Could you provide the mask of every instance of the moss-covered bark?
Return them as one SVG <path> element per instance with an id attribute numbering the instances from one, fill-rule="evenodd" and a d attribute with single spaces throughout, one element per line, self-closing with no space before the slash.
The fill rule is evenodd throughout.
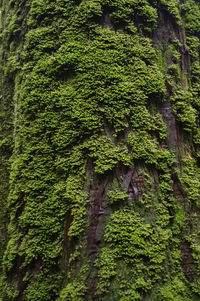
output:
<path id="1" fill-rule="evenodd" d="M 199 55 L 200 3 L 196 0 L 112 0 L 83 0 L 46 0 L 14 1 L 1 1 L 1 83 L 0 114 L 1 120 L 0 139 L 0 212 L 0 248 L 1 272 L 0 301 L 82 301 L 86 300 L 113 301 L 200 301 L 199 279 L 200 269 L 199 213 L 200 209 L 200 129 L 199 125 L 200 99 L 200 61 Z"/>

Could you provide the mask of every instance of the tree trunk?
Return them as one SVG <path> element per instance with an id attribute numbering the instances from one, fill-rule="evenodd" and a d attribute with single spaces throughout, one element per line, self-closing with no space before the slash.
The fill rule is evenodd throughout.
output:
<path id="1" fill-rule="evenodd" d="M 193 301 L 200 300 L 199 278 L 200 274 L 200 129 L 199 125 L 200 99 L 200 2 L 196 0 L 115 0 L 111 1 L 93 0 L 28 0 L 1 0 L 0 117 L 1 122 L 0 133 L 0 300 L 5 301 Z"/>

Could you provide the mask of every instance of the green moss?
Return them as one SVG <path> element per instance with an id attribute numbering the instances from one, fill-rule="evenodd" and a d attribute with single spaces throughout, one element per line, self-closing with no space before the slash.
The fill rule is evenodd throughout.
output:
<path id="1" fill-rule="evenodd" d="M 195 159 L 191 158 L 189 155 L 183 159 L 183 171 L 181 175 L 181 181 L 183 182 L 185 190 L 186 190 L 189 201 L 194 202 L 196 202 L 198 206 L 199 204 L 199 197 L 200 177 L 200 171 L 198 167 L 197 167 L 195 163 Z"/>
<path id="2" fill-rule="evenodd" d="M 165 285 L 160 289 L 159 300 L 163 300 L 171 301 L 169 300 L 178 301 L 183 301 L 181 300 L 188 301 L 192 299 L 190 298 L 193 298 L 190 291 L 183 281 L 177 278 L 174 278 L 171 283 L 172 284 L 167 284 Z M 194 300 L 197 300 L 195 297 Z"/>
<path id="3" fill-rule="evenodd" d="M 94 158 L 95 167 L 95 171 L 98 173 L 104 173 L 109 170 L 111 170 L 115 167 L 120 163 L 122 163 L 125 165 L 129 165 L 131 161 L 130 154 L 129 156 L 128 150 L 125 146 L 121 145 L 115 146 L 115 144 L 108 137 L 104 136 L 102 136 L 87 142 L 85 146 L 89 151 L 89 157 Z"/>
<path id="4" fill-rule="evenodd" d="M 134 109 L 132 109 L 131 122 L 133 129 L 138 130 L 142 129 L 150 133 L 152 133 L 156 134 L 159 138 L 163 139 L 166 138 L 167 134 L 167 129 L 162 117 L 159 113 L 150 114 L 149 110 L 144 106 L 140 105 L 141 106 L 134 106 Z"/>
<path id="5" fill-rule="evenodd" d="M 193 98 L 192 94 L 189 92 L 184 91 L 182 90 L 183 91 L 178 91 L 172 100 L 174 104 L 173 105 L 173 111 L 179 121 L 183 124 L 184 130 L 189 131 L 190 131 L 196 127 L 197 113 L 197 112 L 193 106 L 192 107 Z"/>
<path id="6" fill-rule="evenodd" d="M 116 258 L 116 254 L 109 248 L 104 247 L 101 251 L 100 257 L 97 264 L 98 264 L 99 270 L 99 276 L 100 280 L 98 284 L 98 289 L 97 293 L 100 294 L 104 293 L 108 291 L 108 284 L 112 279 L 113 276 L 116 276 L 117 272 L 116 270 L 117 264 L 115 260 Z"/>
<path id="7" fill-rule="evenodd" d="M 181 17 L 179 7 L 179 1 L 177 0 L 162 0 L 160 1 L 161 3 L 169 14 L 176 20 L 178 24 L 181 24 Z"/>
<path id="8" fill-rule="evenodd" d="M 56 300 L 61 301 L 68 301 L 83 301 L 85 296 L 86 288 L 85 284 L 80 283 L 76 282 L 72 282 L 74 283 L 69 283 L 62 291 L 60 297 Z"/>
<path id="9" fill-rule="evenodd" d="M 195 154 L 198 159 L 199 131 L 198 125 L 199 91 L 198 17 L 199 5 L 195 0 L 187 0 L 182 4 L 178 1 L 117 0 L 111 1 L 90 0 L 79 3 L 72 0 L 35 0 L 23 3 L 14 1 L 3 3 L 1 57 L 2 75 L 6 80 L 1 85 L 5 100 L 0 99 L 1 120 L 0 139 L 0 172 L 5 180 L 9 171 L 10 185 L 0 186 L 3 197 L 0 208 L 4 208 L 2 216 L 9 212 L 9 234 L 6 252 L 4 250 L 5 236 L 0 244 L 4 254 L 2 283 L 0 287 L 4 299 L 13 300 L 20 297 L 19 285 L 24 285 L 24 299 L 29 301 L 60 300 L 84 300 L 96 287 L 99 300 L 121 301 L 138 300 L 195 300 L 198 290 L 196 282 L 189 284 L 183 274 L 181 263 L 180 245 L 185 236 L 189 236 L 195 267 L 198 273 L 199 250 L 197 236 L 196 206 L 199 206 L 199 168 L 191 153 L 181 166 L 179 157 L 186 152 L 184 143 L 180 142 L 181 154 L 177 153 L 177 160 L 169 148 L 170 128 L 166 125 L 160 109 L 165 99 L 169 99 L 173 107 L 173 112 L 182 129 L 193 136 L 193 142 L 188 142 L 188 151 L 195 144 Z M 156 50 L 151 39 L 161 30 L 158 16 L 169 12 L 167 27 L 170 31 L 168 45 L 163 45 L 163 49 Z M 191 63 L 183 71 L 182 58 L 188 49 Z M 14 130 L 12 135 L 12 109 L 9 104 L 15 102 Z M 181 24 L 185 26 L 187 46 L 181 39 L 182 29 Z M 184 196 L 177 196 L 175 184 L 182 186 Z M 98 250 L 91 254 L 90 239 Z M 98 230 L 103 233 L 101 243 L 96 238 Z M 10 173 L 8 159 L 12 153 L 12 164 Z M 103 200 L 99 197 L 103 183 L 107 183 L 102 188 Z M 102 203 L 95 206 L 96 197 Z M 91 217 L 87 212 L 91 205 Z M 14 90 L 14 95 L 6 90 Z M 103 209 L 106 216 L 104 221 Z"/>
<path id="10" fill-rule="evenodd" d="M 198 2 L 198 1 L 191 0 L 187 0 L 183 5 L 182 3 L 182 8 L 184 11 L 186 15 L 186 22 L 185 26 L 187 31 L 191 34 L 198 34 L 199 30 L 200 19 L 199 15 L 200 17 L 199 11 L 200 13 L 200 6 Z"/>
<path id="11" fill-rule="evenodd" d="M 144 131 L 138 131 L 140 132 L 132 133 L 130 134 L 128 140 L 131 147 L 133 160 L 134 159 L 144 160 L 147 163 L 154 164 L 157 162 L 158 152 L 159 154 L 158 144 L 155 138 L 153 138 Z"/>
<path id="12" fill-rule="evenodd" d="M 28 301 L 32 301 L 41 300 L 39 301 L 45 300 L 49 300 L 49 301 L 53 299 L 55 300 L 56 294 L 55 294 L 57 286 L 60 284 L 60 280 L 61 276 L 57 273 L 57 275 L 55 272 L 54 276 L 49 276 L 48 274 L 48 270 L 44 271 L 43 269 L 43 271 L 37 274 L 37 275 L 30 285 L 29 288 L 26 293 L 26 300 Z M 30 274 L 28 278 L 29 280 L 30 278 Z"/>
<path id="13" fill-rule="evenodd" d="M 106 228 L 105 235 L 105 241 L 108 247 L 103 248 L 100 255 L 99 264 L 100 271 L 99 272 L 100 281 L 98 289 L 100 294 L 107 292 L 107 299 L 110 296 L 113 300 L 128 300 L 139 300 L 143 294 L 151 289 L 153 284 L 160 279 L 163 268 L 163 264 L 166 259 L 166 250 L 168 247 L 168 242 L 171 236 L 171 231 L 168 229 L 154 228 L 151 224 L 147 223 L 137 214 L 132 210 L 130 211 L 125 209 L 116 211 L 112 216 Z M 116 286 L 120 286 L 115 293 L 114 287 L 110 284 L 110 281 L 114 276 L 113 280 Z M 112 298 L 112 294 L 116 296 Z"/>
<path id="14" fill-rule="evenodd" d="M 156 26 L 157 22 L 157 12 L 153 6 L 149 5 L 148 1 L 144 0 L 128 1 L 127 0 L 122 2 L 120 1 L 115 1 L 113 4 L 114 10 L 111 14 L 111 17 L 114 23 L 119 24 L 120 22 L 124 23 L 128 26 L 133 20 L 135 21 L 135 25 L 140 28 L 147 32 L 151 32 Z"/>

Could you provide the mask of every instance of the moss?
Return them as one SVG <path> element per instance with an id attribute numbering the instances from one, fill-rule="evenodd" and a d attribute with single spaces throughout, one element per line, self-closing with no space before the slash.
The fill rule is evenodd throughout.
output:
<path id="1" fill-rule="evenodd" d="M 195 161 L 196 160 L 188 156 L 183 159 L 183 171 L 181 175 L 181 179 L 184 184 L 184 187 L 187 193 L 188 199 L 192 202 L 197 202 L 198 206 L 199 204 L 199 184 L 200 186 L 199 172 L 200 172 L 198 167 L 196 167 Z"/>
<path id="2" fill-rule="evenodd" d="M 129 165 L 131 161 L 130 156 L 128 152 L 128 149 L 122 145 L 115 146 L 109 138 L 105 136 L 102 136 L 87 142 L 85 146 L 86 146 L 89 151 L 89 157 L 94 158 L 95 167 L 95 171 L 98 173 L 104 173 L 109 170 L 112 170 L 117 164 L 122 163 L 125 165 Z"/>
<path id="3" fill-rule="evenodd" d="M 165 260 L 166 256 L 165 252 L 168 244 L 168 241 L 171 236 L 171 232 L 170 230 L 158 228 L 156 229 L 147 223 L 134 212 L 125 209 L 116 211 L 112 216 L 106 228 L 105 239 L 108 247 L 103 248 L 99 261 L 100 272 L 99 270 L 100 283 L 98 288 L 100 294 L 107 292 L 107 299 L 112 293 L 116 297 L 112 300 L 127 300 L 131 298 L 134 300 L 140 299 L 144 292 L 148 292 L 152 287 L 153 283 L 159 280 L 162 272 L 162 264 Z M 114 283 L 119 286 L 118 292 L 113 291 L 114 287 L 110 286 L 109 287 L 110 279 L 114 277 Z M 107 269 L 107 262 L 109 258 L 109 267 L 111 268 Z M 127 278 L 126 283 L 122 280 Z"/>
<path id="4" fill-rule="evenodd" d="M 151 114 L 148 109 L 144 106 L 140 105 L 141 106 L 135 106 L 133 110 L 132 108 L 131 123 L 133 129 L 138 130 L 142 129 L 150 133 L 154 133 L 155 134 L 161 139 L 162 139 L 166 138 L 167 134 L 167 129 L 165 124 L 162 118 L 161 114 L 157 113 Z"/>
<path id="5" fill-rule="evenodd" d="M 111 17 L 114 23 L 118 24 L 122 22 L 128 25 L 134 20 L 135 21 L 135 25 L 147 32 L 151 32 L 156 26 L 157 22 L 157 12 L 154 7 L 153 7 L 145 0 L 138 0 L 134 1 L 125 1 L 121 2 L 116 0 L 113 4 L 114 10 L 111 14 Z"/>
<path id="6" fill-rule="evenodd" d="M 185 13 L 186 17 L 186 21 L 187 21 L 185 25 L 187 31 L 191 34 L 197 34 L 199 30 L 200 17 L 199 16 L 200 7 L 198 1 L 191 0 L 187 0 L 183 5 L 182 3 L 182 8 Z"/>
<path id="7" fill-rule="evenodd" d="M 117 272 L 116 270 L 117 264 L 115 260 L 116 260 L 116 256 L 114 252 L 110 248 L 106 248 L 106 247 L 101 250 L 101 254 L 99 259 L 97 263 L 99 268 L 99 276 L 100 280 L 98 284 L 98 289 L 97 294 L 101 294 L 108 291 L 108 284 L 111 280 L 113 276 L 116 276 Z"/>
<path id="8" fill-rule="evenodd" d="M 193 98 L 192 94 L 189 92 L 181 91 L 177 91 L 176 94 L 172 100 L 174 102 L 173 109 L 174 113 L 177 117 L 178 120 L 183 123 L 184 130 L 189 131 L 190 131 L 196 127 L 197 113 L 197 112 L 193 106 L 192 107 Z"/>
<path id="9" fill-rule="evenodd" d="M 144 131 L 138 131 L 140 132 L 132 133 L 129 136 L 129 143 L 131 147 L 133 160 L 134 159 L 137 159 L 142 160 L 142 159 L 147 163 L 152 163 L 150 164 L 156 163 L 159 150 L 158 148 L 158 144 L 155 138 L 153 138 Z"/>
<path id="10" fill-rule="evenodd" d="M 37 275 L 35 280 L 33 281 L 29 287 L 28 291 L 26 293 L 26 299 L 27 301 L 46 300 L 50 300 L 55 299 L 56 296 L 55 291 L 56 293 L 56 288 L 58 284 L 60 281 L 60 275 L 58 274 L 56 275 L 55 273 L 54 277 L 49 277 L 49 275 L 47 273 L 43 272 Z M 42 281 L 39 280 L 42 279 Z M 45 281 L 44 279 L 45 277 Z"/>
<path id="11" fill-rule="evenodd" d="M 9 214 L 8 243 L 4 252 L 5 236 L 0 244 L 4 253 L 2 282 L 1 287 L 3 299 L 14 300 L 21 298 L 25 300 L 82 300 L 95 297 L 96 292 L 100 300 L 120 301 L 131 300 L 195 300 L 198 290 L 196 282 L 189 284 L 183 272 L 180 250 L 181 242 L 186 236 L 190 237 L 192 257 L 198 273 L 199 251 L 197 233 L 196 209 L 199 205 L 199 169 L 192 153 L 193 145 L 198 159 L 199 134 L 198 130 L 199 88 L 198 19 L 199 4 L 193 0 L 187 0 L 182 4 L 178 1 L 117 0 L 111 1 L 90 0 L 81 2 L 70 0 L 36 0 L 32 1 L 4 1 L 2 14 L 1 73 L 5 80 L 1 85 L 3 97 L 0 101 L 2 128 L 0 132 L 0 172 L 5 182 L 10 184 L 0 186 L 4 200 L 0 203 L 4 217 L 7 210 Z M 184 142 L 187 136 L 187 148 L 181 141 L 182 152 L 177 151 L 177 162 L 170 148 L 171 115 L 162 117 L 165 98 L 171 101 L 175 118 L 179 123 Z M 167 45 L 157 51 L 153 41 L 162 29 L 160 17 L 167 12 L 166 28 L 170 31 Z M 188 50 L 190 64 L 183 71 L 182 60 Z M 185 27 L 186 43 L 180 38 Z M 181 162 L 180 155 L 188 152 L 187 158 Z M 101 242 L 97 238 L 98 231 L 102 233 Z M 12 115 L 15 106 L 14 123 Z M 90 247 L 90 239 L 95 246 Z M 182 81 L 186 78 L 185 87 Z M 193 140 L 188 141 L 191 134 Z"/>
<path id="12" fill-rule="evenodd" d="M 172 300 L 177 301 L 182 300 L 187 301 L 191 300 L 192 297 L 190 291 L 183 281 L 177 278 L 174 278 L 171 284 L 168 284 L 164 286 L 160 289 L 160 300 Z M 196 299 L 197 301 L 196 297 L 194 300 Z"/>
<path id="13" fill-rule="evenodd" d="M 179 6 L 179 1 L 177 0 L 173 1 L 175 0 L 166 1 L 168 0 L 162 0 L 160 1 L 161 3 L 169 14 L 175 19 L 178 24 L 181 24 L 181 18 Z"/>
<path id="14" fill-rule="evenodd" d="M 83 301 L 84 299 L 85 294 L 86 290 L 86 286 L 84 284 L 76 282 L 72 283 L 69 283 L 62 291 L 60 297 L 56 300 L 61 301 L 65 301 L 69 300 L 70 301 Z"/>
<path id="15" fill-rule="evenodd" d="M 124 192 L 119 190 L 120 189 L 114 189 L 116 190 L 112 190 L 108 191 L 107 195 L 108 197 L 108 199 L 111 204 L 117 202 L 122 201 L 128 197 L 127 193 Z"/>

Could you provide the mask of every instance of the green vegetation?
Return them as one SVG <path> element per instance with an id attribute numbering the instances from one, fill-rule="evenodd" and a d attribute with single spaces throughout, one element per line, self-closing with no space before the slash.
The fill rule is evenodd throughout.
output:
<path id="1" fill-rule="evenodd" d="M 34 0 L 30 1 L 1 1 L 2 12 L 1 19 L 0 118 L 1 122 L 0 137 L 0 262 L 0 300 L 49 301 L 76 301 L 93 300 L 95 294 L 98 301 L 171 301 L 197 301 L 200 297 L 198 282 L 200 270 L 199 225 L 198 219 L 200 178 L 199 161 L 200 153 L 199 102 L 200 82 L 199 48 L 200 4 L 194 0 L 179 1 L 117 0 L 90 0 L 81 2 L 77 0 Z M 161 36 L 164 32 L 169 38 L 163 42 Z"/>

